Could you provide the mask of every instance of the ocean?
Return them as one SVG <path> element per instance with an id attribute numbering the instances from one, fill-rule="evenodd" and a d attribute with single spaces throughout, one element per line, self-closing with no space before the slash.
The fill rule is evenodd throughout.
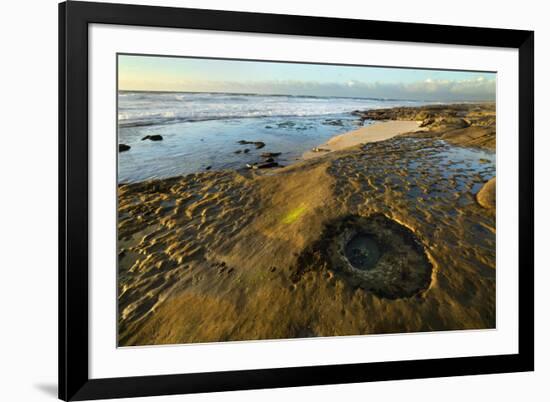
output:
<path id="1" fill-rule="evenodd" d="M 323 143 L 333 136 L 358 128 L 362 123 L 351 111 L 401 106 L 418 106 L 434 102 L 352 98 L 269 95 L 209 93 L 118 91 L 118 143 L 129 145 L 132 149 L 118 154 L 118 183 L 138 182 L 151 179 L 164 178 L 209 170 L 245 168 L 246 163 L 259 162 L 261 152 L 282 152 L 278 162 L 285 165 L 296 161 L 305 151 Z M 253 145 L 238 145 L 239 140 L 265 142 L 265 148 L 258 149 Z M 141 140 L 148 135 L 162 135 L 163 141 Z M 249 149 L 248 154 L 242 151 Z"/>

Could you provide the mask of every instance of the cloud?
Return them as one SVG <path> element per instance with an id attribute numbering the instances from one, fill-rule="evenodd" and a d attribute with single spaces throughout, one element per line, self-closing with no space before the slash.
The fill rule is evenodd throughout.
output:
<path id="1" fill-rule="evenodd" d="M 488 79 L 481 76 L 465 80 L 436 80 L 430 79 L 409 83 L 394 83 L 350 81 L 344 83 L 332 82 L 299 81 L 289 80 L 252 81 L 180 81 L 172 89 L 191 91 L 275 94 L 322 96 L 369 97 L 376 98 L 438 101 L 485 100 L 494 100 L 496 93 L 496 79 Z"/>

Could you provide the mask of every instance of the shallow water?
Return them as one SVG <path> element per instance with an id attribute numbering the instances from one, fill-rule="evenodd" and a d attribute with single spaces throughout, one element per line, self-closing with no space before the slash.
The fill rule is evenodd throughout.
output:
<path id="1" fill-rule="evenodd" d="M 203 171 L 209 167 L 213 170 L 244 168 L 247 163 L 258 162 L 260 152 L 282 152 L 278 160 L 283 165 L 293 162 L 306 151 L 324 142 L 333 136 L 355 129 L 361 124 L 360 119 L 352 115 L 351 111 L 396 106 L 418 106 L 424 102 L 347 98 L 250 95 L 228 94 L 135 92 L 119 92 L 118 115 L 119 122 L 118 143 L 130 145 L 131 150 L 120 153 L 118 159 L 118 175 L 120 183 L 135 182 L 157 178 L 165 178 Z M 236 143 L 240 140 L 261 141 L 267 145 L 259 151 L 252 145 L 243 146 Z M 162 141 L 142 141 L 143 136 L 156 134 L 164 136 Z M 234 153 L 248 148 L 248 153 Z"/>
<path id="2" fill-rule="evenodd" d="M 443 250 L 452 256 L 454 246 L 462 243 L 471 245 L 471 256 L 483 255 L 481 265 L 494 266 L 495 238 L 494 229 L 494 214 L 486 211 L 477 204 L 475 196 L 485 182 L 496 175 L 496 154 L 483 149 L 454 146 L 440 140 L 407 138 L 395 138 L 384 142 L 365 144 L 362 152 L 338 159 L 329 170 L 337 180 L 336 196 L 352 210 L 364 216 L 374 212 L 392 216 L 425 233 L 426 238 L 432 239 L 439 251 Z M 368 194 L 367 203 L 364 196 L 354 198 L 354 194 Z M 474 258 L 472 264 L 479 265 L 481 261 Z"/>
<path id="3" fill-rule="evenodd" d="M 119 153 L 119 182 L 135 182 L 155 178 L 165 178 L 203 171 L 209 166 L 214 170 L 243 168 L 248 163 L 258 162 L 262 152 L 281 152 L 278 162 L 284 165 L 294 162 L 307 150 L 320 144 L 337 134 L 352 130 L 358 127 L 358 119 L 348 114 L 284 118 L 250 118 L 177 123 L 152 126 L 119 128 L 119 142 L 131 145 L 130 151 Z M 258 150 L 253 144 L 241 145 L 237 143 L 241 140 L 265 142 L 266 146 Z M 149 134 L 161 134 L 164 140 L 154 142 L 140 139 Z M 332 125 L 327 122 L 338 121 L 338 125 Z"/>
<path id="4" fill-rule="evenodd" d="M 354 267 L 359 269 L 366 270 L 370 269 L 376 265 L 376 263 L 380 257 L 380 251 L 379 247 L 374 239 L 371 235 L 361 233 L 354 236 L 347 244 L 345 250 L 347 258 Z"/>

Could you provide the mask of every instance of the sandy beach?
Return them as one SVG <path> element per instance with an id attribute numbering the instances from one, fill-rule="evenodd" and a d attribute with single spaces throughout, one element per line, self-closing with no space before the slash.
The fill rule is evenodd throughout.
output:
<path id="1" fill-rule="evenodd" d="M 307 151 L 303 154 L 303 159 L 308 159 L 320 156 L 328 152 L 338 151 L 360 144 L 387 140 L 397 135 L 417 131 L 420 122 L 415 121 L 386 121 L 379 122 L 342 134 L 333 137 L 325 143 L 320 145 L 313 150 Z"/>
<path id="2" fill-rule="evenodd" d="M 495 133 L 494 104 L 459 104 L 353 112 L 357 119 L 383 121 L 334 137 L 318 147 L 329 150 L 309 153 L 295 163 L 263 169 L 211 170 L 170 178 L 118 185 L 118 272 L 119 346 L 225 341 L 494 328 L 496 320 L 495 230 Z M 275 162 L 285 155 L 271 157 Z"/>

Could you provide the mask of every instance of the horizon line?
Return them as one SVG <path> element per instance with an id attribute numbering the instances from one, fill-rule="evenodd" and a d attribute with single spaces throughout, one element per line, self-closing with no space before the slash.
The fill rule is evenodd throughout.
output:
<path id="1" fill-rule="evenodd" d="M 473 103 L 490 102 L 495 103 L 497 100 L 480 100 L 464 99 L 460 100 L 444 101 L 432 99 L 383 98 L 377 97 L 344 96 L 320 95 L 271 94 L 263 93 L 230 92 L 222 91 L 196 91 L 174 90 L 157 90 L 135 89 L 117 89 L 118 92 L 135 92 L 158 93 L 175 93 L 198 94 L 217 94 L 251 96 L 279 96 L 313 98 L 328 98 L 351 99 L 376 100 L 385 101 L 397 101 L 420 102 L 429 102 L 452 103 L 469 102 Z"/>

